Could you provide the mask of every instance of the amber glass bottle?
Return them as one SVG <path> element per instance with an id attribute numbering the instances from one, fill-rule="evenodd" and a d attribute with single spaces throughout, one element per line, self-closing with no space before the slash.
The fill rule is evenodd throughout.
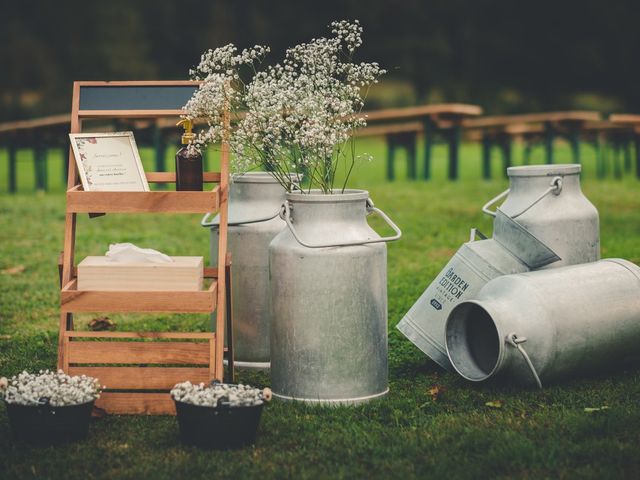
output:
<path id="1" fill-rule="evenodd" d="M 195 137 L 192 131 L 192 122 L 188 119 L 183 119 L 177 125 L 183 125 L 185 131 L 182 137 L 182 141 L 183 147 L 176 153 L 176 190 L 181 191 L 203 191 L 203 165 L 202 156 L 197 150 L 188 148 L 189 144 Z"/>

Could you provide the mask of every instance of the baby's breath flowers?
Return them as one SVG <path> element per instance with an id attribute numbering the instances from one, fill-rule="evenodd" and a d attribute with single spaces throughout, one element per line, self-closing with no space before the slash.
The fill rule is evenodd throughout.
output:
<path id="1" fill-rule="evenodd" d="M 206 120 L 208 126 L 197 132 L 196 138 L 191 147 L 200 151 L 211 143 L 220 142 L 223 136 L 223 124 L 222 117 L 224 110 L 228 109 L 231 113 L 236 113 L 243 105 L 245 87 L 244 70 L 248 69 L 254 75 L 256 64 L 260 62 L 270 48 L 257 45 L 252 48 L 243 50 L 239 54 L 236 47 L 231 43 L 226 46 L 204 52 L 201 57 L 199 65 L 189 72 L 191 78 L 202 82 L 199 88 L 185 106 L 185 118 Z"/>
<path id="2" fill-rule="evenodd" d="M 99 398 L 102 388 L 97 379 L 83 375 L 79 376 L 67 376 L 61 369 L 57 372 L 46 370 L 40 370 L 38 374 L 31 374 L 25 371 L 8 379 L 4 378 L 0 379 L 0 397 L 9 404 L 28 405 L 34 406 L 47 404 L 55 407 L 77 405 L 93 401 Z"/>
<path id="3" fill-rule="evenodd" d="M 284 61 L 256 74 L 246 90 L 246 115 L 240 122 L 232 137 L 232 148 L 235 154 L 233 165 L 235 171 L 244 172 L 259 166 L 271 171 L 288 192 L 293 190 L 292 174 L 304 172 L 309 180 L 309 190 L 315 186 L 325 193 L 333 193 L 336 173 L 342 163 L 345 169 L 345 183 L 341 186 L 343 191 L 356 161 L 355 146 L 352 138 L 356 129 L 366 126 L 366 119 L 360 114 L 369 87 L 385 72 L 377 63 L 353 63 L 353 53 L 362 45 L 362 28 L 357 21 L 334 21 L 330 26 L 333 37 L 315 39 L 288 49 Z"/>
<path id="4" fill-rule="evenodd" d="M 170 393 L 173 399 L 177 401 L 194 405 L 211 407 L 226 406 L 232 407 L 249 406 L 255 406 L 260 405 L 271 400 L 271 390 L 267 388 L 262 390 L 241 384 L 235 385 L 216 383 L 209 385 L 202 383 L 195 385 L 188 381 L 174 386 Z"/>
<path id="5" fill-rule="evenodd" d="M 325 193 L 333 193 L 338 166 L 344 165 L 345 183 L 340 187 L 343 191 L 357 159 L 353 135 L 357 129 L 366 126 L 366 120 L 361 113 L 368 90 L 386 72 L 375 62 L 354 63 L 353 55 L 362 44 L 363 29 L 358 21 L 333 21 L 330 26 L 332 36 L 315 39 L 288 49 L 282 62 L 257 72 L 257 67 L 269 51 L 269 47 L 257 46 L 240 52 L 231 44 L 204 53 L 198 66 L 189 72 L 192 79 L 202 81 L 202 85 L 185 106 L 185 118 L 206 120 L 207 126 L 198 133 L 190 148 L 201 150 L 209 144 L 221 141 L 223 137 L 223 112 L 228 109 L 236 124 L 228 136 L 234 155 L 232 166 L 235 173 L 242 173 L 258 167 L 271 172 L 289 192 L 296 186 L 297 174 L 304 173 L 309 181 L 309 189 L 318 188 Z"/>

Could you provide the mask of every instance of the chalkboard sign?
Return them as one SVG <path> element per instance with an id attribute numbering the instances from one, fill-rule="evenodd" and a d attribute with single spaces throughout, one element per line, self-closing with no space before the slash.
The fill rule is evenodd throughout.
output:
<path id="1" fill-rule="evenodd" d="M 105 85 L 80 85 L 79 107 L 80 111 L 87 110 L 178 110 L 184 106 L 198 88 L 198 85 L 129 85 L 125 86 Z"/>

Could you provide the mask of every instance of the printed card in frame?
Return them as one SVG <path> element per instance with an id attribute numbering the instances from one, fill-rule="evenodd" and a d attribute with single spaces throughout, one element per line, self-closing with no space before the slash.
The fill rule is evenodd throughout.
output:
<path id="1" fill-rule="evenodd" d="M 133 132 L 111 132 L 109 133 L 81 133 L 69 134 L 74 155 L 83 187 L 85 191 L 150 191 L 134 137 Z"/>

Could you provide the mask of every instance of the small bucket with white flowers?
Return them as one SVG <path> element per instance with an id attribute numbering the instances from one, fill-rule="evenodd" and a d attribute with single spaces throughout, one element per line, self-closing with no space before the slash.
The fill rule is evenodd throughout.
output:
<path id="1" fill-rule="evenodd" d="M 99 397 L 101 388 L 97 379 L 85 376 L 68 376 L 61 371 L 53 372 L 46 370 L 33 375 L 25 371 L 13 377 L 0 379 L 0 396 L 5 404 L 14 441 L 37 445 L 55 445 L 83 440 L 87 437 L 92 412 L 95 401 Z"/>
<path id="2" fill-rule="evenodd" d="M 270 388 L 260 389 L 241 384 L 227 384 L 216 382 L 206 385 L 202 383 L 194 385 L 189 382 L 183 382 L 175 386 L 170 392 L 175 403 L 181 440 L 183 444 L 206 448 L 225 449 L 239 448 L 254 444 L 264 404 L 272 399 Z"/>

